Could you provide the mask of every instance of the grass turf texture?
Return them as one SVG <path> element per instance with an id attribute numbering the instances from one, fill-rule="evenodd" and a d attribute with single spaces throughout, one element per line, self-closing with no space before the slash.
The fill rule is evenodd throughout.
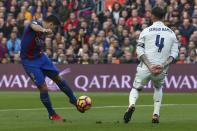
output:
<path id="1" fill-rule="evenodd" d="M 87 95 L 91 97 L 93 102 L 93 108 L 82 114 L 76 111 L 76 110 L 72 105 L 68 103 L 68 100 L 63 93 L 58 92 L 56 93 L 50 93 L 51 99 L 55 108 L 57 113 L 64 117 L 67 120 L 64 122 L 54 122 L 49 120 L 46 111 L 43 107 L 39 99 L 39 92 L 0 92 L 0 131 L 43 131 L 158 131 L 193 131 L 197 130 L 197 94 L 192 93 L 184 94 L 170 94 L 164 93 L 163 104 L 175 104 L 173 105 L 164 105 L 161 109 L 161 113 L 160 124 L 154 126 L 151 122 L 151 118 L 153 109 L 153 106 L 148 106 L 153 104 L 152 97 L 152 93 L 148 94 L 142 93 L 137 104 L 142 106 L 137 106 L 132 121 L 128 124 L 123 124 L 123 115 L 126 109 L 128 102 L 128 97 L 129 93 L 76 93 L 77 96 L 83 95 Z M 116 106 L 114 107 L 108 107 L 110 106 Z"/>

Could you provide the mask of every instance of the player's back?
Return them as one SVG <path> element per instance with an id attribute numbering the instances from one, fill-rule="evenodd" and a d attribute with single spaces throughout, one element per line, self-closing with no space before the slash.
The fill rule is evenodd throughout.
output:
<path id="1" fill-rule="evenodd" d="M 175 35 L 173 31 L 162 23 L 163 22 L 157 21 L 159 22 L 152 23 L 154 24 L 147 28 L 142 32 L 140 37 L 143 38 L 144 46 L 145 50 L 145 54 L 149 60 L 152 64 L 161 64 L 165 61 L 167 60 L 167 59 L 171 54 L 173 50 L 172 49 L 173 44 L 177 44 L 177 40 Z"/>
<path id="2" fill-rule="evenodd" d="M 21 43 L 21 53 L 20 55 L 22 59 L 34 59 L 39 58 L 42 54 L 43 45 L 44 37 L 42 33 L 40 32 L 36 32 L 31 28 L 31 24 L 34 23 L 32 24 L 37 24 L 42 26 L 42 23 L 37 21 L 33 21 L 33 22 L 26 27 L 24 31 Z"/>

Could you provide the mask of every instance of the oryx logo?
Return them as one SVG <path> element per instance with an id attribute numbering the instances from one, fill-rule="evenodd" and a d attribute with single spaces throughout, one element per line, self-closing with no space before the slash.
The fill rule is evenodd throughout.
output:
<path id="1" fill-rule="evenodd" d="M 59 90 L 58 86 L 50 79 L 49 79 L 47 76 L 45 80 L 47 85 L 47 86 L 49 90 L 55 91 Z M 71 72 L 70 68 L 67 68 L 65 69 L 58 74 L 61 76 L 63 76 Z"/>

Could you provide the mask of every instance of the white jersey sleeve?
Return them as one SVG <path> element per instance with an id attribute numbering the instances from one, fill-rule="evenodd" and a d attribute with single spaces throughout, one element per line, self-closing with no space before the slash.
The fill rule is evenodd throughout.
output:
<path id="1" fill-rule="evenodd" d="M 171 51 L 170 56 L 171 56 L 175 59 L 177 59 L 179 51 L 178 47 L 179 49 L 179 44 L 180 44 L 177 39 L 175 34 L 174 33 L 172 48 L 171 46 Z"/>
<path id="2" fill-rule="evenodd" d="M 145 48 L 144 50 L 145 44 L 145 35 L 144 31 L 145 33 L 144 29 L 140 34 L 138 41 L 137 47 L 136 50 L 137 56 L 139 60 L 140 58 L 144 53 L 145 55 Z"/>

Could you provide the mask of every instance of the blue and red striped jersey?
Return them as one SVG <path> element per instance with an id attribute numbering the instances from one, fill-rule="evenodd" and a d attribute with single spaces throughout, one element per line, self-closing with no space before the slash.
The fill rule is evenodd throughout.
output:
<path id="1" fill-rule="evenodd" d="M 42 32 L 38 32 L 34 31 L 31 27 L 31 24 L 36 24 L 42 26 L 42 22 L 38 21 L 32 21 L 25 29 L 23 35 L 21 43 L 21 50 L 20 55 L 22 59 L 34 59 L 38 58 L 42 55 L 44 46 L 44 34 Z"/>

